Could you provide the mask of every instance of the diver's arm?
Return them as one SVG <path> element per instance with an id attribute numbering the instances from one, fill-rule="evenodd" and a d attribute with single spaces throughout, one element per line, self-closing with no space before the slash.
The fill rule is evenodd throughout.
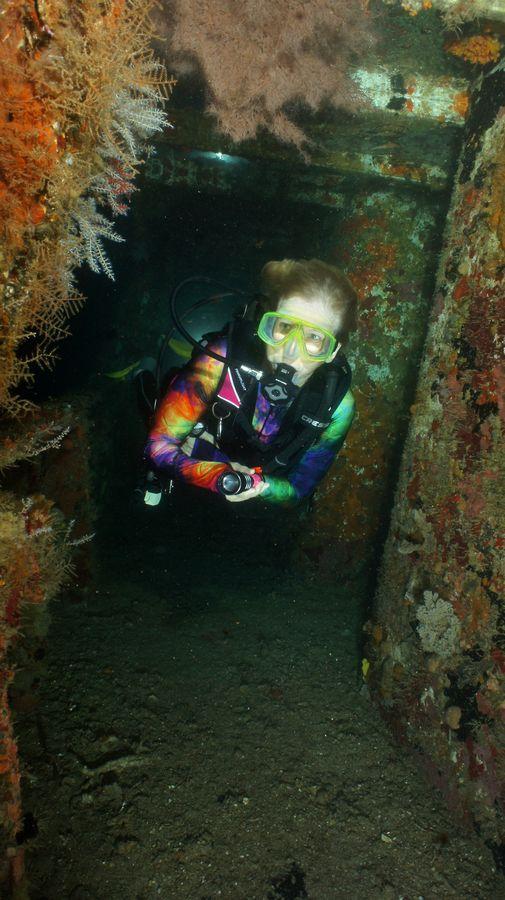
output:
<path id="1" fill-rule="evenodd" d="M 305 452 L 295 467 L 285 479 L 269 475 L 265 476 L 266 486 L 261 495 L 262 499 L 268 502 L 290 505 L 294 505 L 299 501 L 312 493 L 329 469 L 342 446 L 355 414 L 355 401 L 350 389 L 345 395 L 334 414 L 329 425 L 324 431 L 317 442 Z"/>
<path id="2" fill-rule="evenodd" d="M 190 361 L 176 377 L 158 406 L 153 426 L 149 434 L 144 453 L 146 459 L 159 469 L 168 468 L 177 477 L 189 484 L 217 492 L 216 482 L 223 472 L 232 471 L 232 467 L 225 462 L 203 461 L 191 458 L 180 449 L 193 428 L 204 416 L 217 388 L 224 364 L 203 352 Z M 226 339 L 222 338 L 211 345 L 211 349 L 226 357 Z"/>

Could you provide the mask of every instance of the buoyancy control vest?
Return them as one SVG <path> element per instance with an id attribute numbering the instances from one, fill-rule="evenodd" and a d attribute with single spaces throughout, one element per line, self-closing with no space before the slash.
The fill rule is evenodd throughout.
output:
<path id="1" fill-rule="evenodd" d="M 262 443 L 252 424 L 258 389 L 257 373 L 265 367 L 265 346 L 257 336 L 254 322 L 242 319 L 232 321 L 227 331 L 227 359 L 231 362 L 224 365 L 222 374 L 207 414 L 202 424 L 213 437 L 217 446 L 230 458 L 245 465 L 260 466 L 265 474 L 286 475 L 295 466 L 306 450 L 318 440 L 350 387 L 352 377 L 350 367 L 343 353 L 339 351 L 333 362 L 320 365 L 299 391 L 286 410 L 279 432 L 268 444 Z M 209 342 L 215 335 L 206 335 Z"/>

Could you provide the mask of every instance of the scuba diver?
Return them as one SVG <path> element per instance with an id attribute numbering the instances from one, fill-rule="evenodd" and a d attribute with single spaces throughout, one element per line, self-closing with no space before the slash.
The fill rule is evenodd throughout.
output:
<path id="1" fill-rule="evenodd" d="M 261 295 L 245 307 L 242 317 L 234 319 L 222 332 L 205 335 L 199 342 L 182 326 L 172 295 L 172 313 L 177 327 L 196 348 L 191 359 L 171 377 L 161 397 L 155 401 L 144 457 L 148 468 L 144 502 L 154 506 L 159 500 L 165 474 L 174 480 L 224 495 L 229 502 L 241 502 L 258 498 L 270 503 L 291 505 L 310 497 L 329 469 L 344 442 L 354 416 L 355 402 L 350 388 L 351 370 L 341 349 L 357 324 L 357 296 L 350 282 L 340 270 L 317 259 L 285 260 L 268 262 L 261 271 Z"/>

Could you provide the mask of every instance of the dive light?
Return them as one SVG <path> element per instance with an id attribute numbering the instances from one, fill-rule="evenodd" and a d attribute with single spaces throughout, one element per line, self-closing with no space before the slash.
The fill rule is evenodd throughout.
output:
<path id="1" fill-rule="evenodd" d="M 221 474 L 217 481 L 217 488 L 218 492 L 224 495 L 236 495 L 241 493 L 254 487 L 263 480 L 261 473 L 257 472 L 251 474 L 235 471 L 228 471 Z"/>

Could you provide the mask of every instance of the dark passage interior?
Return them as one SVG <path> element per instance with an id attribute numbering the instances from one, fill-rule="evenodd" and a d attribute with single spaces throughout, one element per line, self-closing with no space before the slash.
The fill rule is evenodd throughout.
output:
<path id="1" fill-rule="evenodd" d="M 87 403 L 89 455 L 95 512 L 92 573 L 86 586 L 65 594 L 54 608 L 40 708 L 22 722 L 21 752 L 31 763 L 25 798 L 40 831 L 29 858 L 35 898 L 75 897 L 255 898 L 449 896 L 491 897 L 498 887 L 491 854 L 471 832 L 455 831 L 448 812 L 424 782 L 412 759 L 398 752 L 371 703 L 362 672 L 363 627 L 375 588 L 377 557 L 389 516 L 391 492 L 385 485 L 374 546 L 331 548 L 338 571 L 320 571 L 318 557 L 300 552 L 313 515 L 305 503 L 298 509 L 268 508 L 265 503 L 229 505 L 220 497 L 179 485 L 155 509 L 133 502 L 146 432 L 131 383 L 108 377 L 155 348 L 171 324 L 167 300 L 174 284 L 194 274 L 206 274 L 244 290 L 252 287 L 265 260 L 304 255 L 341 260 L 346 246 L 341 236 L 344 211 L 286 201 L 281 193 L 260 203 L 246 191 L 229 196 L 181 187 L 161 191 L 147 182 L 137 196 L 125 230 L 126 244 L 111 255 L 117 279 L 113 285 L 93 275 L 81 277 L 88 303 L 76 321 L 55 374 L 36 385 L 41 396 Z M 430 210 L 429 254 L 418 277 L 429 297 L 447 197 L 436 203 L 419 192 L 414 205 Z M 418 362 L 404 359 L 391 405 L 410 402 Z M 195 316 L 195 334 L 225 324 L 227 310 L 212 305 Z M 348 204 L 373 195 L 376 184 L 351 181 L 347 187 Z M 419 350 L 426 328 L 416 296 L 416 332 L 404 335 Z M 403 210 L 408 192 L 389 192 L 390 208 Z M 394 469 L 404 425 L 388 449 Z M 355 345 L 356 360 L 378 348 Z M 185 363 L 173 350 L 174 365 Z"/>

